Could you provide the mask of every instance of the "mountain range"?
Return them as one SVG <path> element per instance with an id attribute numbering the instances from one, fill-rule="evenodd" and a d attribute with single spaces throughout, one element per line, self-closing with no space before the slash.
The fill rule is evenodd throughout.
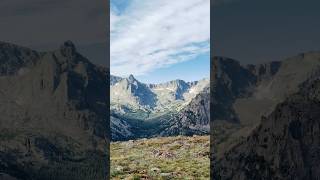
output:
<path id="1" fill-rule="evenodd" d="M 108 69 L 94 65 L 86 58 L 77 52 L 75 45 L 69 40 L 54 51 L 42 52 L 0 41 L 0 179 L 102 179 L 106 176 L 107 152 L 105 147 L 108 143 L 109 122 L 106 116 L 108 95 L 106 91 L 110 86 L 110 117 L 111 137 L 113 141 L 162 136 L 209 134 L 209 123 L 211 130 L 211 142 L 213 154 L 211 154 L 212 174 L 214 179 L 317 179 L 320 175 L 319 169 L 320 151 L 319 146 L 320 128 L 319 124 L 320 100 L 320 52 L 306 52 L 283 60 L 254 65 L 242 65 L 236 60 L 224 57 L 213 57 L 211 65 L 211 81 L 206 79 L 195 82 L 188 82 L 177 80 L 159 84 L 147 84 L 140 82 L 132 75 L 126 78 L 110 76 L 110 85 L 108 85 Z"/>
<path id="2" fill-rule="evenodd" d="M 106 82 L 108 72 L 106 68 L 94 65 L 86 58 L 77 52 L 76 47 L 71 41 L 67 41 L 56 50 L 45 52 L 39 52 L 31 49 L 8 43 L 0 42 L 0 156 L 0 179 L 23 179 L 27 180 L 44 179 L 103 179 L 107 176 L 105 160 L 109 156 L 106 152 L 107 141 L 108 123 L 106 116 L 107 102 L 106 90 L 108 86 Z"/>
<path id="3" fill-rule="evenodd" d="M 169 82 L 157 84 L 146 84 L 139 81 L 132 75 L 126 78 L 123 78 L 111 75 L 110 79 L 111 117 L 111 128 L 112 140 L 123 140 L 148 137 L 176 135 L 209 134 L 209 100 L 201 106 L 197 106 L 201 100 L 198 100 L 209 96 L 209 79 L 204 79 L 193 82 L 186 82 L 182 80 L 173 80 Z M 183 126 L 178 126 L 176 125 L 183 123 Z M 205 109 L 202 108 L 206 105 Z M 191 113 L 196 113 L 192 115 Z"/>
<path id="4" fill-rule="evenodd" d="M 212 161 L 211 173 L 214 179 L 318 179 L 320 166 L 316 163 L 320 160 L 319 137 L 319 98 L 320 52 L 307 52 L 283 60 L 254 65 L 242 65 L 236 60 L 223 57 L 212 58 L 211 115 Z"/>

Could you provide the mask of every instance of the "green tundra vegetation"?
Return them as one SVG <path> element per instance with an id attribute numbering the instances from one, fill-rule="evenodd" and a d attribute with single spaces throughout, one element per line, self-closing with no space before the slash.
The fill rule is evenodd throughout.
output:
<path id="1" fill-rule="evenodd" d="M 178 136 L 174 137 L 161 137 L 149 139 L 143 139 L 126 141 L 112 142 L 110 146 L 111 154 L 111 179 L 188 179 L 209 179 L 210 165 L 209 155 L 210 147 L 209 136 L 194 136 L 190 137 L 182 136 Z"/>

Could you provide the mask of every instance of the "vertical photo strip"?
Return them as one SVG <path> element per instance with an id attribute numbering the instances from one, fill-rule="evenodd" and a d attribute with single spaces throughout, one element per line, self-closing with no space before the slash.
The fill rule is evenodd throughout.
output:
<path id="1" fill-rule="evenodd" d="M 320 91 L 320 35 L 320 10 L 320 1 L 312 0 L 305 1 L 295 0 L 221 0 L 215 2 L 211 7 L 212 19 L 212 37 L 213 45 L 211 97 L 211 132 L 213 152 L 212 157 L 211 178 L 215 180 L 255 180 L 270 179 L 293 180 L 315 180 L 320 178 Z"/>
<path id="2" fill-rule="evenodd" d="M 107 83 L 108 66 L 109 58 L 107 53 L 109 48 L 108 44 L 107 22 L 109 2 L 100 0 L 7 0 L 2 0 L 0 4 L 0 118 L 0 180 L 106 180 L 109 172 L 108 161 L 108 141 L 109 123 L 107 115 L 109 104 L 107 91 L 109 87 Z"/>
<path id="3" fill-rule="evenodd" d="M 210 0 L 110 0 L 110 120 L 111 134 L 110 155 L 111 179 L 210 179 L 210 109 L 209 105 L 210 93 Z"/>

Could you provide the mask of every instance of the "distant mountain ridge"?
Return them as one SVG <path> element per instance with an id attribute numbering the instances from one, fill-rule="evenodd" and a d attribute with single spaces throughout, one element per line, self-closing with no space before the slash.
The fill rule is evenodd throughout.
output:
<path id="1" fill-rule="evenodd" d="M 151 111 L 164 111 L 174 106 L 181 106 L 185 105 L 200 92 L 207 86 L 209 85 L 209 79 L 204 79 L 199 81 L 191 82 L 186 82 L 182 80 L 173 80 L 169 82 L 157 84 L 147 84 L 139 82 L 132 74 L 127 78 L 121 78 L 111 75 L 111 81 L 115 83 L 110 83 L 111 89 L 111 103 L 118 106 L 127 106 L 127 108 L 139 109 L 143 109 Z"/>
<path id="2" fill-rule="evenodd" d="M 209 79 L 203 79 L 199 81 L 191 82 L 186 82 L 182 80 L 173 80 L 165 83 L 155 84 L 147 84 L 139 82 L 132 74 L 127 78 L 117 78 L 115 75 L 110 78 L 114 83 L 110 83 L 111 109 L 111 132 L 113 140 L 122 140 L 139 138 L 161 136 L 180 135 L 190 134 L 190 128 L 195 127 L 200 131 L 194 130 L 192 134 L 208 134 L 209 130 L 208 126 L 209 120 L 205 120 L 205 123 L 196 124 L 200 122 L 193 119 L 184 120 L 185 128 L 174 128 L 175 124 L 179 124 L 182 119 L 177 117 L 184 109 L 188 107 L 197 96 L 202 93 L 210 93 L 205 89 L 209 89 Z M 205 113 L 208 114 L 210 108 L 208 108 Z M 200 129 L 204 129 L 201 132 Z M 208 99 L 205 101 L 209 102 Z"/>

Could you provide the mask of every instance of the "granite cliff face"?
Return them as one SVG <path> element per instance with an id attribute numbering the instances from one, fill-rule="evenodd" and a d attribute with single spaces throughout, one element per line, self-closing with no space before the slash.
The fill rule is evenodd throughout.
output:
<path id="1" fill-rule="evenodd" d="M 106 116 L 107 102 L 106 90 L 108 86 L 106 82 L 107 72 L 105 68 L 96 66 L 77 52 L 73 42 L 67 41 L 57 50 L 49 52 L 38 52 L 30 49 L 7 43 L 0 43 L 0 111 L 1 115 L 0 120 L 0 156 L 1 160 L 0 167 L 2 173 L 19 179 L 53 179 L 81 179 L 104 178 L 105 174 L 104 164 L 106 140 L 108 129 L 108 124 Z"/>

